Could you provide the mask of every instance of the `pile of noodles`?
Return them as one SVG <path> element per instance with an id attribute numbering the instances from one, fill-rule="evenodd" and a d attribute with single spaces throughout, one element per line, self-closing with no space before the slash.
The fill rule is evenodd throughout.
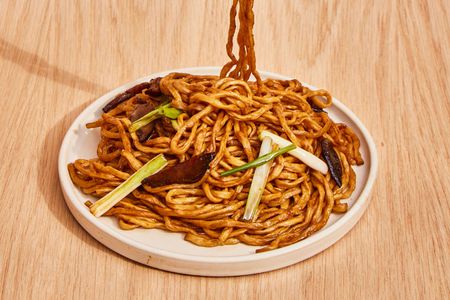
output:
<path id="1" fill-rule="evenodd" d="M 149 96 L 142 92 L 104 114 L 95 122 L 87 124 L 88 128 L 100 127 L 101 135 L 96 159 L 79 159 L 67 166 L 73 182 L 85 193 L 98 198 L 103 196 L 119 185 L 151 158 L 162 152 L 169 161 L 169 167 L 202 153 L 211 152 L 217 153 L 208 170 L 200 181 L 193 184 L 175 184 L 154 188 L 143 184 L 105 214 L 116 217 L 121 229 L 154 228 L 185 233 L 185 240 L 201 246 L 215 246 L 242 243 L 264 247 L 257 251 L 269 250 L 295 243 L 321 229 L 328 221 L 331 212 L 346 213 L 347 205 L 342 199 L 349 198 L 355 187 L 356 180 L 352 165 L 363 163 L 359 150 L 359 140 L 350 128 L 343 124 L 334 123 L 326 112 L 314 111 L 311 106 L 326 108 L 332 104 L 332 96 L 325 90 L 312 91 L 296 80 L 262 80 L 256 70 L 252 30 L 253 22 L 252 1 L 240 1 L 234 0 L 230 14 L 230 32 L 227 46 L 230 62 L 224 66 L 220 76 L 199 76 L 177 73 L 166 75 L 160 82 L 161 91 L 171 99 L 171 105 L 184 111 L 177 119 L 178 125 L 176 130 L 170 123 L 159 121 L 155 126 L 155 134 L 142 144 L 134 132 L 129 131 L 130 121 L 129 117 L 138 103 L 149 100 Z M 342 171 L 342 184 L 339 188 L 329 174 L 324 175 L 310 168 L 296 158 L 286 154 L 279 156 L 273 161 L 269 177 L 256 215 L 252 222 L 241 222 L 254 170 L 249 169 L 221 178 L 220 173 L 258 158 L 261 142 L 257 135 L 263 130 L 269 130 L 321 158 L 320 140 L 325 137 L 331 141 L 341 161 Z M 238 3 L 240 27 L 237 39 L 240 51 L 238 60 L 232 52 Z M 247 81 L 252 73 L 257 82 Z"/>

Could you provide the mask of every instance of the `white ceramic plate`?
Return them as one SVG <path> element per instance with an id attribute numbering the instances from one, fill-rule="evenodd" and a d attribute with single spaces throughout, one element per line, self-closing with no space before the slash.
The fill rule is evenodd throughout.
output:
<path id="1" fill-rule="evenodd" d="M 172 233 L 157 229 L 137 229 L 130 231 L 124 231 L 119 228 L 115 219 L 109 217 L 95 218 L 83 203 L 91 197 L 85 195 L 71 182 L 66 165 L 79 158 L 96 158 L 96 150 L 99 139 L 99 130 L 87 130 L 85 124 L 99 118 L 101 114 L 101 108 L 117 94 L 141 82 L 173 72 L 219 75 L 220 67 L 200 67 L 168 71 L 151 75 L 123 85 L 102 96 L 84 110 L 76 119 L 67 131 L 60 150 L 58 166 L 60 181 L 66 202 L 71 212 L 77 220 L 95 239 L 116 252 L 138 262 L 160 269 L 187 274 L 211 276 L 232 276 L 259 273 L 284 267 L 306 259 L 324 250 L 336 242 L 353 227 L 362 215 L 369 203 L 369 194 L 375 180 L 377 169 L 377 159 L 375 145 L 368 131 L 356 116 L 338 100 L 333 99 L 333 105 L 327 110 L 334 121 L 343 122 L 351 127 L 361 140 L 361 151 L 365 164 L 356 168 L 357 182 L 356 188 L 349 202 L 349 211 L 342 215 L 332 214 L 326 227 L 306 239 L 292 245 L 271 251 L 256 254 L 255 251 L 258 247 L 243 245 L 222 246 L 213 248 L 207 248 L 196 246 L 184 240 L 182 234 Z M 291 79 L 287 77 L 263 71 L 261 75 L 266 78 Z"/>

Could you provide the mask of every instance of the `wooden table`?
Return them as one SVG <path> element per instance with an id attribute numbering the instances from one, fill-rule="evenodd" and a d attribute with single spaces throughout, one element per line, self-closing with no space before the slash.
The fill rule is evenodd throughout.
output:
<path id="1" fill-rule="evenodd" d="M 57 175 L 57 155 L 64 134 L 75 117 L 92 101 L 109 90 L 124 83 L 157 71 L 192 66 L 222 65 L 226 61 L 225 46 L 230 1 L 183 0 L 157 1 L 0 1 L 0 78 L 1 104 L 0 133 L 2 148 L 0 168 L 0 299 L 57 298 L 100 299 L 105 298 L 206 299 L 258 299 L 339 298 L 374 299 L 443 298 L 450 293 L 450 167 L 450 50 L 450 2 L 445 0 L 421 1 L 293 1 L 256 1 L 256 48 L 259 68 L 293 76 L 311 84 L 328 89 L 359 116 L 376 140 L 380 162 L 379 173 L 368 210 L 354 229 L 335 245 L 311 259 L 277 271 L 257 275 L 232 278 L 208 278 L 174 274 L 139 265 L 107 249 L 84 231 L 70 214 L 64 202 Z"/>

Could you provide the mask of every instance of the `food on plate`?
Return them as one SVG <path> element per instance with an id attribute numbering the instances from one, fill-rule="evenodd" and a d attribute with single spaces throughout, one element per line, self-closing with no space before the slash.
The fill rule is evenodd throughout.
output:
<path id="1" fill-rule="evenodd" d="M 258 252 L 270 250 L 292 244 L 309 236 L 325 226 L 331 213 L 345 213 L 348 208 L 344 200 L 350 197 L 356 185 L 356 176 L 352 166 L 363 164 L 357 135 L 345 124 L 333 122 L 325 110 L 332 105 L 332 96 L 326 90 L 312 90 L 295 80 L 262 79 L 256 68 L 253 32 L 253 1 L 234 0 L 230 12 L 230 24 L 226 48 L 230 61 L 224 65 L 219 76 L 173 73 L 141 83 L 118 95 L 105 106 L 99 119 L 87 124 L 87 128 L 98 128 L 101 135 L 95 159 L 78 159 L 67 166 L 73 183 L 86 194 L 100 199 L 87 205 L 95 216 L 115 216 L 121 229 L 155 228 L 184 233 L 186 240 L 200 246 L 209 247 L 242 243 L 259 246 Z M 237 57 L 232 51 L 237 28 L 236 17 L 240 20 L 237 38 L 239 50 Z"/>

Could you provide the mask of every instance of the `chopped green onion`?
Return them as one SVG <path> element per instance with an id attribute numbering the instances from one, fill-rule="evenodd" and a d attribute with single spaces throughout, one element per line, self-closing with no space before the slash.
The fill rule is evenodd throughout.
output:
<path id="1" fill-rule="evenodd" d="M 90 206 L 91 213 L 97 217 L 101 216 L 116 204 L 141 185 L 141 182 L 146 178 L 160 171 L 167 165 L 167 161 L 163 155 L 159 154 L 158 156 L 149 161 L 126 180 L 113 190 Z"/>
<path id="2" fill-rule="evenodd" d="M 168 106 L 170 107 L 164 107 L 163 110 L 163 115 L 169 118 L 170 119 L 177 119 L 177 118 L 182 112 L 179 110 L 175 108 Z"/>
<path id="3" fill-rule="evenodd" d="M 255 168 L 268 162 L 280 155 L 281 155 L 296 148 L 295 144 L 291 144 L 281 149 L 280 149 L 259 157 L 251 162 L 247 163 L 243 165 L 224 172 L 219 175 L 222 176 L 227 176 L 235 173 L 241 171 L 251 168 Z"/>
<path id="4" fill-rule="evenodd" d="M 244 214 L 242 218 L 245 221 L 251 221 L 255 215 L 264 191 L 265 187 L 269 175 L 271 164 L 271 160 L 268 163 L 258 166 L 255 170 L 250 188 L 248 197 L 245 208 Z M 261 157 L 269 153 L 272 149 L 272 142 L 271 138 L 267 137 L 262 140 L 261 148 L 259 154 L 260 158 Z"/>
<path id="5" fill-rule="evenodd" d="M 324 174 L 328 173 L 328 168 L 325 162 L 313 154 L 299 147 L 294 147 L 296 148 L 288 153 L 295 157 L 304 163 L 308 166 Z M 259 138 L 262 139 L 266 137 L 270 137 L 274 143 L 276 143 L 280 147 L 284 147 L 292 143 L 292 142 L 281 137 L 268 131 L 264 130 L 260 134 Z"/>
<path id="6" fill-rule="evenodd" d="M 153 110 L 137 120 L 132 123 L 129 128 L 130 132 L 134 132 L 155 120 L 164 116 L 168 117 L 170 119 L 175 119 L 183 112 L 175 108 L 171 107 L 170 106 L 170 102 L 165 102 L 160 105 Z"/>

